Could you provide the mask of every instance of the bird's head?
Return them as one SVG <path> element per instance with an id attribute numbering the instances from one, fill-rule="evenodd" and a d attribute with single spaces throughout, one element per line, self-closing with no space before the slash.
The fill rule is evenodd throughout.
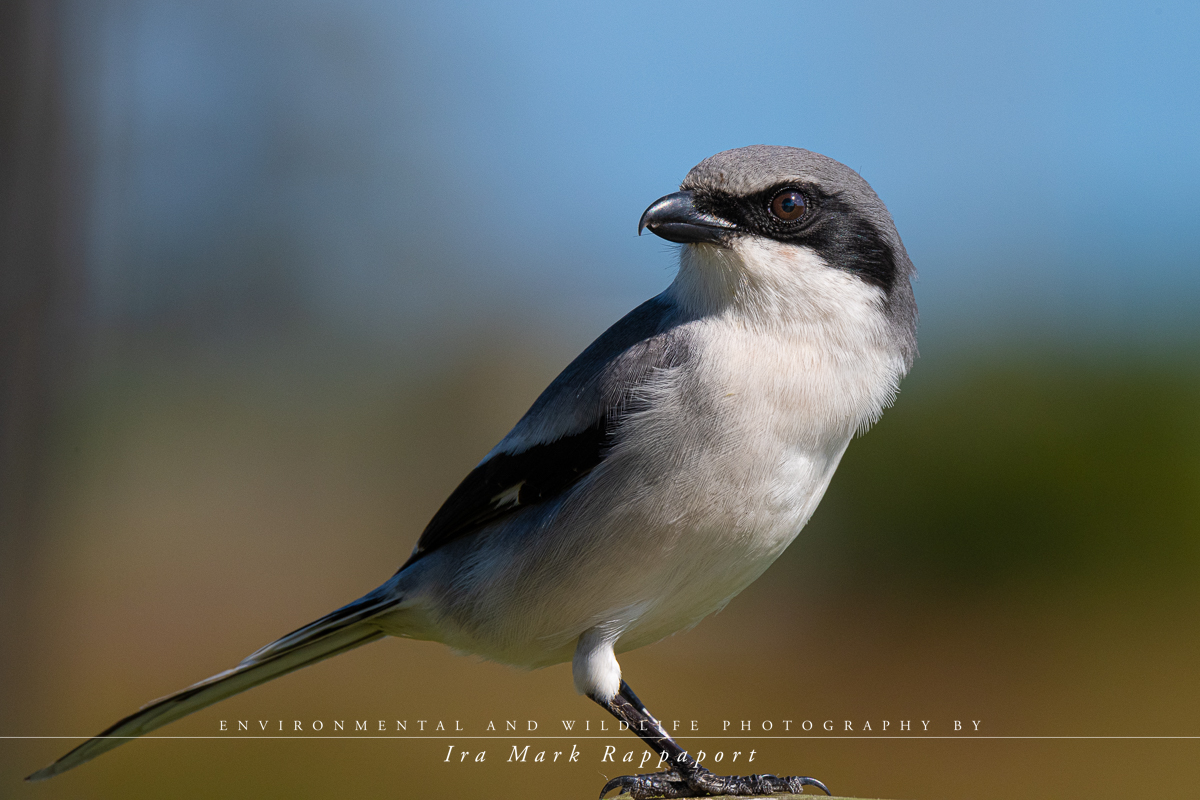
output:
<path id="1" fill-rule="evenodd" d="M 678 191 L 658 199 L 642 215 L 638 228 L 683 245 L 680 274 L 671 290 L 681 302 L 703 312 L 733 309 L 763 322 L 875 323 L 884 327 L 910 364 L 915 352 L 916 308 L 910 281 L 915 272 L 887 208 L 863 178 L 852 169 L 826 156 L 793 147 L 757 145 L 721 152 L 701 162 L 689 172 Z"/>

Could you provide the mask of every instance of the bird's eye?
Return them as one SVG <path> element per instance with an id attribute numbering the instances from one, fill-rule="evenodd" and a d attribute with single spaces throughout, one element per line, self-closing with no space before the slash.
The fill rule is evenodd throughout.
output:
<path id="1" fill-rule="evenodd" d="M 770 205 L 771 213 L 780 220 L 787 221 L 794 221 L 803 216 L 806 211 L 806 205 L 804 197 L 798 190 L 785 190 L 774 197 Z"/>

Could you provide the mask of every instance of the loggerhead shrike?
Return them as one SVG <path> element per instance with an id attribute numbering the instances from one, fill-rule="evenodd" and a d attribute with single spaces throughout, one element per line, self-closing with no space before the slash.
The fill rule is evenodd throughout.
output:
<path id="1" fill-rule="evenodd" d="M 692 626 L 727 603 L 774 562 L 810 518 L 851 438 L 871 425 L 891 402 L 916 355 L 916 308 L 911 283 L 914 269 L 884 203 L 855 171 L 822 155 L 791 147 L 753 146 L 714 154 L 689 172 L 678 191 L 654 201 L 637 226 L 681 245 L 679 272 L 670 287 L 611 326 L 558 376 L 512 429 L 447 498 L 398 572 L 367 595 L 253 653 L 237 666 L 144 707 L 29 777 L 47 779 L 181 717 L 274 678 L 389 635 L 435 641 L 506 664 L 533 669 L 571 660 L 575 688 L 614 715 L 671 765 L 667 772 L 614 778 L 600 794 L 619 789 L 635 798 L 797 792 L 820 781 L 807 777 L 718 776 L 696 763 L 647 710 L 624 680 L 616 656 Z"/>

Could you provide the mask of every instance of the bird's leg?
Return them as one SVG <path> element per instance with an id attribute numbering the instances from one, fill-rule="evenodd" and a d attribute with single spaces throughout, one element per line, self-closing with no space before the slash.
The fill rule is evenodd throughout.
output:
<path id="1" fill-rule="evenodd" d="M 668 763 L 672 766 L 665 771 L 646 775 L 622 776 L 608 781 L 600 793 L 601 798 L 614 788 L 619 788 L 621 793 L 629 793 L 633 798 L 654 797 L 686 797 L 688 789 L 683 764 L 688 763 L 694 768 L 700 768 L 666 731 L 658 720 L 651 715 L 626 682 L 622 679 L 617 694 L 607 702 L 592 698 L 622 722 L 656 754 L 660 756 L 660 763 Z"/>
<path id="2" fill-rule="evenodd" d="M 662 772 L 644 775 L 623 776 L 611 779 L 603 788 L 600 797 L 615 789 L 628 794 L 635 800 L 660 797 L 675 798 L 727 795 L 742 796 L 782 792 L 801 793 L 805 785 L 818 787 L 828 795 L 828 790 L 822 782 L 810 777 L 779 777 L 772 775 L 726 776 L 715 775 L 696 761 L 665 731 L 660 722 L 651 715 L 626 682 L 622 680 L 617 694 L 609 701 L 594 700 L 620 720 L 654 752 L 660 756 L 660 763 L 669 763 L 671 768 Z"/>

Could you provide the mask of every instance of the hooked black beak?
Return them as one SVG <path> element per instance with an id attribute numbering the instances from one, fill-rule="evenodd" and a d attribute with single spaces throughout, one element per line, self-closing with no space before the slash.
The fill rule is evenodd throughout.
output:
<path id="1" fill-rule="evenodd" d="M 714 215 L 698 211 L 694 206 L 692 191 L 680 191 L 663 197 L 651 204 L 642 215 L 638 227 L 639 236 L 645 228 L 663 238 L 676 243 L 696 243 L 701 242 L 726 244 L 729 234 L 737 227 L 732 223 Z"/>

